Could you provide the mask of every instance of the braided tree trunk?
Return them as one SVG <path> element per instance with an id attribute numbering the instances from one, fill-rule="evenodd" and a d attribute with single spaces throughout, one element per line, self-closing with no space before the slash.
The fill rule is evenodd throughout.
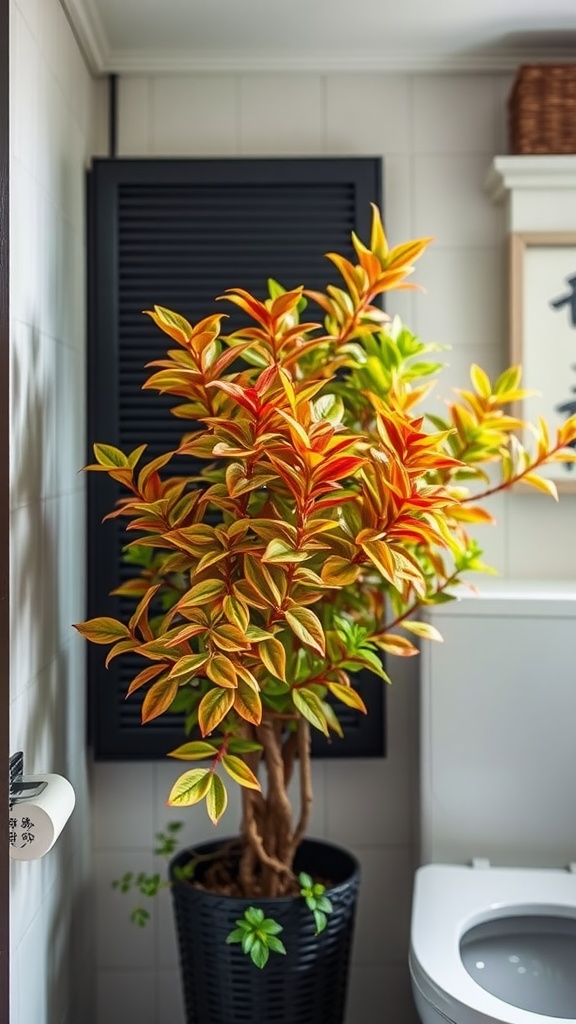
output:
<path id="1" fill-rule="evenodd" d="M 298 720 L 295 731 L 286 729 L 286 718 L 265 710 L 260 726 L 250 726 L 250 737 L 261 744 L 262 751 L 247 757 L 255 774 L 260 776 L 263 792 L 242 788 L 242 816 L 241 831 L 245 844 L 240 865 L 239 880 L 243 895 L 270 897 L 288 895 L 297 891 L 292 868 L 295 853 L 307 830 L 312 802 L 310 735 L 308 722 L 302 718 Z M 288 789 L 296 767 L 299 775 L 300 789 L 300 814 L 296 823 Z"/>

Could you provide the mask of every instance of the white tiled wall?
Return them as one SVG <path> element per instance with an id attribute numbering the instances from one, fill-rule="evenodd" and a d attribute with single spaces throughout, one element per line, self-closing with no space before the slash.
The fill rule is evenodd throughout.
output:
<path id="1" fill-rule="evenodd" d="M 385 160 L 384 216 L 391 243 L 426 234 L 436 238 L 415 275 L 427 291 L 399 293 L 393 307 L 424 338 L 452 345 L 448 368 L 437 390 L 438 403 L 454 383 L 466 386 L 469 362 L 478 360 L 493 376 L 506 365 L 504 249 L 504 215 L 485 195 L 482 182 L 494 155 L 506 151 L 505 100 L 512 79 L 502 75 L 220 75 L 130 77 L 120 82 L 119 152 L 121 156 L 383 155 Z M 389 696 L 389 757 L 384 761 L 331 761 L 315 765 L 316 804 L 313 833 L 350 846 L 361 859 L 364 876 L 352 972 L 348 1024 L 377 1024 L 392 1013 L 395 1024 L 414 1023 L 406 966 L 412 874 L 416 858 L 415 818 L 417 684 L 411 666 L 398 666 Z M 121 766 L 100 764 L 93 771 L 98 928 L 98 1024 L 117 1024 L 131 1018 L 143 1024 L 183 1023 L 169 906 L 165 900 L 148 932 L 135 934 L 128 921 L 126 903 L 110 894 L 110 880 L 129 867 L 147 866 L 151 833 L 172 816 L 162 804 L 178 768 L 170 764 Z M 576 546 L 572 542 L 576 498 L 566 496 L 559 506 L 537 495 L 499 496 L 492 506 L 500 525 L 480 533 L 488 559 L 506 576 L 568 578 L 576 574 Z M 195 840 L 214 834 L 202 808 L 186 814 L 187 838 Z M 234 807 L 227 812 L 220 834 L 235 832 L 238 818 Z"/>
<path id="2" fill-rule="evenodd" d="M 69 778 L 76 789 L 77 807 L 56 846 L 43 860 L 11 864 L 11 1024 L 71 1024 L 90 1020 L 93 962 L 91 883 L 91 830 L 85 742 L 84 651 L 70 624 L 82 616 L 84 587 L 84 480 L 78 472 L 84 461 L 85 373 L 85 240 L 84 171 L 89 155 L 99 147 L 94 127 L 100 122 L 101 90 L 89 75 L 58 0 L 13 0 L 11 6 L 11 152 L 10 157 L 11 315 L 11 748 L 23 750 L 27 772 L 58 772 Z"/>

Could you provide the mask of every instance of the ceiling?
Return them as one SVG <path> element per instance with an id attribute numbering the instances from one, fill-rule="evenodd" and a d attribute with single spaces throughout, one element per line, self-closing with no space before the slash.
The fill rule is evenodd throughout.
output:
<path id="1" fill-rule="evenodd" d="M 363 0 L 62 0 L 81 44 L 94 71 L 99 74 L 201 71 L 456 70 L 510 70 L 530 60 L 576 60 L 576 0 Z"/>

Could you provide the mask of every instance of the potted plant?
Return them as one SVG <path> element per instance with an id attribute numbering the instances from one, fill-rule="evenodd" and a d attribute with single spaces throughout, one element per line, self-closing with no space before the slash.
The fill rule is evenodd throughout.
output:
<path id="1" fill-rule="evenodd" d="M 193 326 L 177 313 L 156 306 L 149 316 L 177 345 L 157 362 L 144 387 L 178 396 L 174 411 L 187 428 L 179 448 L 145 463 L 145 444 L 129 453 L 97 443 L 92 471 L 108 473 L 126 492 L 110 515 L 125 518 L 132 560 L 140 572 L 115 592 L 136 599 L 129 622 L 101 616 L 75 627 L 92 642 L 111 646 L 107 661 L 128 651 L 142 656 L 143 666 L 130 684 L 129 693 L 145 688 L 142 723 L 175 709 L 184 710 L 190 735 L 170 756 L 193 763 L 175 782 L 167 803 L 184 808 L 202 801 L 215 824 L 225 812 L 229 780 L 242 786 L 242 819 L 237 843 L 205 850 L 177 857 L 172 876 L 180 937 L 192 930 L 196 974 L 183 954 L 188 1019 L 199 1024 L 236 1024 L 249 1019 L 334 1024 L 342 1020 L 357 874 L 354 858 L 306 839 L 311 804 L 310 729 L 339 733 L 338 705 L 366 710 L 354 684 L 354 672 L 368 669 L 389 683 L 382 656 L 415 656 L 419 641 L 441 639 L 417 612 L 427 605 L 448 600 L 470 572 L 486 570 L 468 524 L 491 521 L 483 499 L 521 482 L 556 496 L 554 484 L 538 472 L 547 462 L 574 459 L 576 416 L 567 421 L 552 439 L 544 422 L 534 430 L 534 447 L 528 451 L 516 437 L 522 423 L 508 411 L 522 396 L 520 367 L 509 368 L 494 383 L 474 364 L 469 387 L 438 417 L 417 412 L 441 368 L 428 345 L 382 311 L 378 298 L 390 289 L 411 287 L 406 281 L 428 238 L 389 248 L 375 207 L 369 247 L 353 236 L 357 263 L 328 254 L 343 281 L 320 294 L 300 288 L 288 291 L 272 280 L 265 300 L 233 287 L 223 297 L 245 313 L 250 324 L 226 336 L 222 314 L 212 314 Z M 258 964 L 269 958 L 263 996 L 252 991 L 259 972 L 243 962 L 241 948 Z M 191 456 L 204 467 L 192 478 L 177 470 L 178 456 Z M 299 773 L 300 809 L 295 817 L 287 792 L 293 773 Z M 199 1004 L 197 990 L 217 963 L 208 1000 Z M 215 905 L 220 918 L 212 938 L 206 928 Z M 210 912 L 199 904 L 216 885 Z M 302 319 L 311 304 L 320 310 L 320 318 Z M 186 882 L 184 864 L 193 863 L 195 880 Z"/>

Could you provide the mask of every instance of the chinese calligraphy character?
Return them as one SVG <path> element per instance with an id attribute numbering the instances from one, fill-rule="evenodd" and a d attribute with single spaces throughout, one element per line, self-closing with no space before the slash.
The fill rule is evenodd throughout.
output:
<path id="1" fill-rule="evenodd" d="M 576 414 L 576 397 L 556 405 L 556 411 L 568 417 L 572 415 Z M 568 471 L 573 471 L 575 467 L 575 462 L 569 462 L 565 464 Z M 576 449 L 576 441 L 573 441 L 569 446 Z M 571 390 L 576 395 L 576 387 L 572 387 Z M 571 368 L 576 370 L 576 364 Z"/>
<path id="2" fill-rule="evenodd" d="M 27 815 L 21 819 L 21 828 L 24 830 L 29 830 L 34 827 L 34 824 Z"/>
<path id="3" fill-rule="evenodd" d="M 16 831 L 11 830 L 9 833 L 9 841 L 11 846 L 15 846 L 17 838 L 17 834 Z"/>
<path id="4" fill-rule="evenodd" d="M 23 832 L 21 835 L 22 840 L 24 845 L 33 842 L 35 838 L 34 833 L 30 832 Z"/>
<path id="5" fill-rule="evenodd" d="M 9 828 L 14 830 L 17 826 L 17 819 L 13 817 L 9 817 Z"/>
<path id="6" fill-rule="evenodd" d="M 576 327 L 576 275 L 574 275 L 565 279 L 570 286 L 571 290 L 565 295 L 550 301 L 550 305 L 557 310 L 567 306 L 569 307 L 571 322 L 572 326 Z"/>

